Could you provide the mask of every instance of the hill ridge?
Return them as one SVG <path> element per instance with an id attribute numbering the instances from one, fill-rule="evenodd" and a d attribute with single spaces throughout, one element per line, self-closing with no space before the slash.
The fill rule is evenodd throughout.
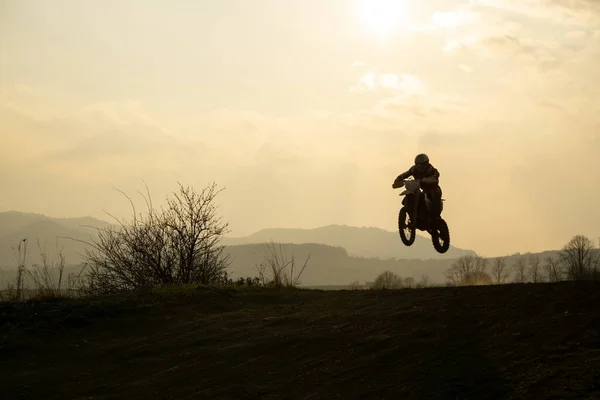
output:
<path id="1" fill-rule="evenodd" d="M 450 259 L 457 258 L 463 255 L 477 255 L 474 251 L 451 246 L 447 253 L 443 254 L 437 253 L 433 247 L 429 235 L 418 233 L 414 244 L 409 247 L 404 246 L 400 240 L 397 231 L 390 231 L 376 227 L 362 227 L 334 224 L 312 228 L 265 228 L 245 236 L 226 236 L 222 242 L 227 245 L 232 245 L 267 242 L 286 243 L 318 243 L 343 247 L 353 256 L 372 258 L 421 259 Z"/>

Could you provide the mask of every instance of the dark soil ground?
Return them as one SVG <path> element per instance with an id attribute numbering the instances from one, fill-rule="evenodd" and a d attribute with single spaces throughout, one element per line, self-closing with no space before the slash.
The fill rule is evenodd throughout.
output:
<path id="1" fill-rule="evenodd" d="M 565 282 L 554 284 L 533 284 L 454 288 L 439 288 L 387 291 L 335 291 L 244 289 L 172 288 L 102 299 L 33 301 L 19 304 L 0 304 L 0 397 L 4 399 L 397 399 L 505 399 L 600 398 L 600 282 Z"/>

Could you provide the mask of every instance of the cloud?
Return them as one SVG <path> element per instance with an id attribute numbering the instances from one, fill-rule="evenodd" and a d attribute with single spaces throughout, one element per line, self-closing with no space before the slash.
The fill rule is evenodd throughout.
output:
<path id="1" fill-rule="evenodd" d="M 586 32 L 582 30 L 577 30 L 575 31 L 570 31 L 565 34 L 565 37 L 568 38 L 573 39 L 577 39 L 582 38 L 586 36 Z"/>
<path id="2" fill-rule="evenodd" d="M 517 38 L 507 35 L 502 36 L 498 36 L 485 38 L 481 43 L 484 47 L 490 50 L 494 53 L 499 54 L 515 55 L 522 52 L 526 53 L 530 53 L 531 49 L 523 46 Z"/>
<path id="3" fill-rule="evenodd" d="M 521 15 L 536 20 L 541 20 L 563 25 L 575 25 L 580 26 L 593 25 L 600 21 L 600 4 L 595 0 L 487 0 L 475 0 L 472 4 L 478 9 L 494 9 L 517 15 Z"/>
<path id="4" fill-rule="evenodd" d="M 463 64 L 459 64 L 458 67 L 460 69 L 464 72 L 467 73 L 471 73 L 473 70 L 473 68 L 467 65 Z"/>
<path id="5" fill-rule="evenodd" d="M 541 107 L 552 109 L 552 110 L 557 111 L 565 112 L 567 111 L 566 107 L 554 101 L 547 99 L 542 99 L 538 101 L 535 103 Z"/>
<path id="6" fill-rule="evenodd" d="M 383 99 L 375 104 L 364 116 L 378 129 L 394 131 L 401 127 L 409 132 L 416 130 L 432 129 L 440 125 L 447 126 L 449 130 L 462 116 L 469 112 L 469 103 L 459 96 L 447 95 L 439 93 L 428 93 L 428 96 L 409 95 L 401 94 Z"/>
<path id="7" fill-rule="evenodd" d="M 376 75 L 373 71 L 360 77 L 359 82 L 355 86 L 351 87 L 350 92 L 356 92 L 371 91 L 375 89 L 377 85 L 376 79 Z"/>
<path id="8" fill-rule="evenodd" d="M 529 38 L 519 38 L 515 36 L 505 34 L 503 35 L 496 35 L 486 36 L 479 38 L 474 38 L 468 42 L 464 41 L 462 45 L 469 46 L 475 50 L 481 55 L 508 55 L 512 56 L 517 55 L 526 55 L 530 56 L 543 55 L 553 52 L 572 51 L 578 48 L 571 46 L 552 40 L 544 40 Z"/>
<path id="9" fill-rule="evenodd" d="M 479 41 L 479 37 L 473 33 L 468 35 L 463 35 L 447 39 L 445 41 L 442 51 L 449 55 L 455 55 L 460 51 L 464 52 L 468 52 L 471 47 Z"/>
<path id="10" fill-rule="evenodd" d="M 597 23 L 600 19 L 600 3 L 596 0 L 546 0 L 546 4 L 550 7 L 556 10 L 556 12 L 561 12 L 567 17 L 567 21 L 574 23 L 578 23 L 582 25 Z"/>
<path id="11" fill-rule="evenodd" d="M 97 102 L 84 106 L 81 111 L 84 117 L 93 118 L 102 122 L 111 122 L 119 125 L 132 124 L 156 125 L 157 121 L 144 107 L 141 102 L 130 99 L 123 101 Z"/>
<path id="12" fill-rule="evenodd" d="M 462 10 L 460 9 L 455 11 L 443 11 L 445 12 L 438 11 L 433 13 L 432 20 L 435 25 L 443 29 L 455 30 L 463 27 L 480 23 L 481 19 L 481 14 L 467 10 Z"/>
<path id="13" fill-rule="evenodd" d="M 584 41 L 563 41 L 536 35 L 534 31 L 522 31 L 512 26 L 513 33 L 492 34 L 493 31 L 501 33 L 502 29 L 490 29 L 486 27 L 482 30 L 475 30 L 447 38 L 442 50 L 445 54 L 455 57 L 460 64 L 471 65 L 489 60 L 502 61 L 509 63 L 519 63 L 526 73 L 529 67 L 532 73 L 539 73 L 544 74 L 557 69 L 574 58 L 578 54 L 592 54 L 598 50 Z M 582 34 L 578 31 L 569 36 L 577 37 Z M 564 32 L 565 37 L 569 32 Z"/>
<path id="14" fill-rule="evenodd" d="M 356 85 L 355 85 L 350 88 L 350 92 L 355 93 L 368 92 L 378 90 L 388 90 L 396 92 L 400 92 L 407 96 L 421 96 L 427 94 L 427 89 L 424 83 L 418 78 L 409 74 L 404 74 L 399 76 L 393 73 L 382 73 L 370 72 L 360 77 Z"/>

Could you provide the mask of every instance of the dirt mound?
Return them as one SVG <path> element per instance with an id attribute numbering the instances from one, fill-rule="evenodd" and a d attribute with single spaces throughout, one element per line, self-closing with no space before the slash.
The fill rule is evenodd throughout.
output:
<path id="1" fill-rule="evenodd" d="M 1 398 L 69 399 L 100 398 L 138 399 L 163 398 L 248 399 L 252 398 L 313 399 L 392 399 L 443 398 L 454 399 L 545 398 L 590 398 L 600 396 L 600 282 L 557 283 L 387 291 L 240 290 L 165 290 L 117 298 L 1 305 L 3 347 L 0 351 Z"/>

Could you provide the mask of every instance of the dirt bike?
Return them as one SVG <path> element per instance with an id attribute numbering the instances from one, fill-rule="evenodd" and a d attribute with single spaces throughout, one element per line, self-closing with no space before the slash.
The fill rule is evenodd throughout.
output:
<path id="1" fill-rule="evenodd" d="M 450 236 L 448 226 L 444 219 L 440 217 L 434 222 L 431 214 L 429 201 L 422 190 L 419 180 L 402 180 L 394 182 L 392 188 L 400 188 L 404 186 L 407 189 L 400 193 L 400 196 L 405 196 L 402 202 L 403 206 L 400 210 L 398 221 L 398 227 L 401 240 L 407 246 L 411 246 L 414 242 L 416 238 L 416 230 L 427 231 L 431 236 L 433 246 L 437 252 L 444 253 L 450 248 Z M 443 203 L 444 199 L 441 199 L 440 212 L 443 208 Z"/>

